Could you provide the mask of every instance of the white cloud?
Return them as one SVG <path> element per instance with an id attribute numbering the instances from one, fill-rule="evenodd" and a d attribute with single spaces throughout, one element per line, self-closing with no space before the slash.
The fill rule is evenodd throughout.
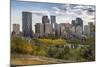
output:
<path id="1" fill-rule="evenodd" d="M 39 12 L 45 15 L 53 15 L 57 16 L 57 21 L 58 23 L 61 22 L 59 23 L 63 22 L 67 22 L 71 23 L 72 18 L 73 19 L 76 19 L 76 17 L 79 17 L 83 19 L 84 23 L 85 24 L 86 24 L 90 21 L 94 22 L 94 19 L 90 19 L 92 18 L 96 18 L 94 16 L 94 12 L 90 12 L 92 13 L 88 12 L 89 7 L 90 8 L 93 10 L 96 9 L 92 6 L 84 5 L 85 6 L 81 5 L 76 5 L 66 4 L 68 5 L 63 5 L 60 7 L 51 7 L 50 10 L 46 10 L 38 11 L 35 12 Z"/>
<path id="2" fill-rule="evenodd" d="M 47 16 L 54 15 L 57 17 L 57 22 L 59 23 L 66 22 L 67 24 L 67 22 L 71 23 L 71 20 L 76 19 L 76 17 L 79 17 L 83 19 L 84 23 L 85 24 L 86 24 L 90 21 L 94 22 L 95 19 L 92 19 L 96 17 L 94 16 L 95 12 L 95 7 L 94 6 L 84 5 L 78 5 L 74 4 L 76 5 L 72 4 L 66 4 L 68 5 L 64 4 L 66 5 L 61 5 L 60 7 L 56 6 L 52 7 L 48 10 L 40 8 L 42 9 L 38 10 L 28 10 L 33 13 L 33 20 L 32 18 L 33 22 L 33 29 L 34 31 L 34 27 L 35 23 L 41 23 L 42 21 L 41 20 L 43 19 L 41 19 L 43 15 L 49 15 Z M 15 19 L 17 18 L 15 17 L 13 18 L 13 15 L 12 18 L 13 20 L 11 20 L 14 21 L 18 21 L 13 23 L 20 23 L 23 21 L 19 21 L 22 19 L 20 19 L 14 20 Z M 90 11 L 92 12 L 89 12 L 89 8 L 91 8 Z"/>

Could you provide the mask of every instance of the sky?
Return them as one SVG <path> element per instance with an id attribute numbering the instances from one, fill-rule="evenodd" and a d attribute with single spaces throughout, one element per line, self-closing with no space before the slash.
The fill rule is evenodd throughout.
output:
<path id="1" fill-rule="evenodd" d="M 91 22 L 95 23 L 95 18 L 96 20 L 95 15 L 95 8 L 97 8 L 93 5 L 88 5 L 74 4 L 70 4 L 54 3 L 50 3 L 40 2 L 36 2 L 32 1 L 34 2 L 19 1 L 15 0 L 11 0 L 11 31 L 12 29 L 12 24 L 20 24 L 20 30 L 22 30 L 22 13 L 23 11 L 32 12 L 32 24 L 33 32 L 35 28 L 34 27 L 35 23 L 42 23 L 42 16 L 47 15 L 48 15 L 49 19 L 51 14 L 52 15 L 56 16 L 56 21 L 58 24 L 61 23 L 71 23 L 71 21 L 76 19 L 76 17 L 79 17 L 83 19 L 83 24 L 86 25 L 89 23 L 87 22 Z"/>

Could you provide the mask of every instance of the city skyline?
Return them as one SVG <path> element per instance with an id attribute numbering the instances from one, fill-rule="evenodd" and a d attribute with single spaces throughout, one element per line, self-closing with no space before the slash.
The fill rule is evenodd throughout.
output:
<path id="1" fill-rule="evenodd" d="M 12 4 L 11 9 L 12 7 L 11 12 L 11 31 L 12 29 L 12 24 L 20 24 L 20 28 L 22 28 L 22 11 L 32 12 L 32 18 L 33 16 L 32 20 L 32 24 L 33 32 L 35 28 L 34 27 L 36 23 L 42 23 L 42 16 L 47 15 L 49 18 L 49 20 L 51 15 L 57 16 L 56 17 L 56 22 L 59 23 L 72 23 L 70 22 L 74 19 L 76 19 L 76 17 L 79 17 L 83 19 L 83 24 L 85 25 L 89 23 L 87 22 L 94 22 L 95 24 L 95 6 L 91 5 L 85 5 L 69 4 L 65 4 L 53 3 L 33 2 L 22 2 L 16 1 L 15 3 L 15 0 L 10 0 L 12 1 L 11 6 Z M 20 29 L 21 31 L 23 30 L 21 29 Z"/>

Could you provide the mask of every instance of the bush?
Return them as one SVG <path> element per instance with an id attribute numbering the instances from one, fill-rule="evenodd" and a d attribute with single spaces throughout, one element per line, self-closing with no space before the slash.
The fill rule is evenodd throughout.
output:
<path id="1" fill-rule="evenodd" d="M 24 54 L 30 54 L 32 51 L 32 45 L 29 41 L 25 40 L 21 39 L 23 38 L 18 37 L 14 37 L 11 41 L 11 52 L 23 53 Z"/>
<path id="2" fill-rule="evenodd" d="M 41 43 L 47 45 L 64 45 L 66 43 L 64 39 L 37 39 L 37 43 L 38 41 L 41 45 Z"/>
<path id="3" fill-rule="evenodd" d="M 32 55 L 39 56 L 47 56 L 47 49 L 46 51 L 45 47 L 41 47 L 33 45 L 35 46 L 31 47 L 33 48 Z"/>
<path id="4" fill-rule="evenodd" d="M 51 47 L 48 49 L 48 56 L 51 57 L 61 59 L 66 59 L 64 57 L 66 53 L 67 55 L 69 51 L 69 47 L 65 46 L 67 47 L 58 47 L 56 46 L 54 47 L 55 46 Z"/>
<path id="5" fill-rule="evenodd" d="M 81 56 L 87 60 L 88 61 L 94 61 L 95 59 L 95 47 L 91 46 L 90 44 L 88 47 L 85 47 L 81 49 Z"/>

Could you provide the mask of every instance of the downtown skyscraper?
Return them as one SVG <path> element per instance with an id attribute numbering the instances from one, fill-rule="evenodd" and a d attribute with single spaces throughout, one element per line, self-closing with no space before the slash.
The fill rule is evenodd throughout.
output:
<path id="1" fill-rule="evenodd" d="M 26 37 L 32 37 L 32 13 L 30 12 L 22 12 L 22 28 L 23 36 Z"/>
<path id="2" fill-rule="evenodd" d="M 53 27 L 54 28 L 55 28 L 56 22 L 56 16 L 50 16 L 51 18 L 51 23 Z"/>

